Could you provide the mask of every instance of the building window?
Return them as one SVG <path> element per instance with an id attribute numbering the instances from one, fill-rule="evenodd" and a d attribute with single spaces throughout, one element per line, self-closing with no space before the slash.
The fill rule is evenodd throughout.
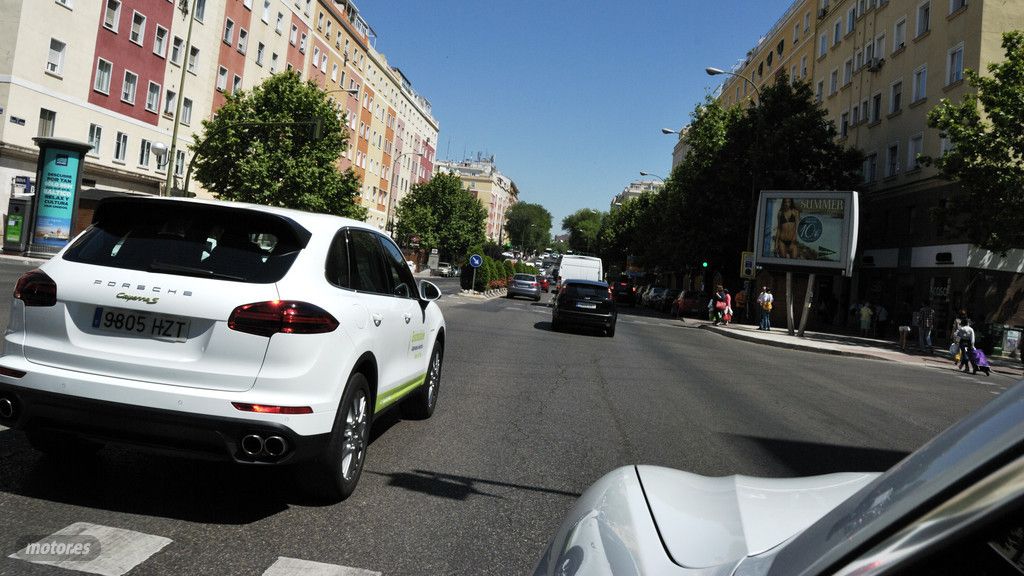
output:
<path id="1" fill-rule="evenodd" d="M 947 78 L 947 86 L 963 80 L 963 65 L 964 67 L 963 54 L 964 46 L 962 43 L 950 49 L 948 53 L 947 66 L 948 71 Z"/>
<path id="2" fill-rule="evenodd" d="M 165 101 L 164 110 L 164 114 L 173 115 L 175 112 L 177 104 L 177 96 L 175 91 L 168 89 L 165 94 L 164 103 Z"/>
<path id="3" fill-rule="evenodd" d="M 56 113 L 53 111 L 41 108 L 39 116 L 38 137 L 53 137 L 55 128 Z"/>
<path id="4" fill-rule="evenodd" d="M 324 18 L 324 14 L 321 10 L 318 15 L 317 22 L 317 30 L 321 31 L 323 30 Z"/>
<path id="5" fill-rule="evenodd" d="M 874 95 L 872 99 L 871 110 L 871 122 L 879 122 L 881 118 L 882 99 L 882 95 L 879 93 Z"/>
<path id="6" fill-rule="evenodd" d="M 905 47 L 906 33 L 906 18 L 902 18 L 894 25 L 894 43 L 893 50 L 894 52 Z"/>
<path id="7" fill-rule="evenodd" d="M 184 45 L 184 41 L 182 38 L 175 36 L 173 39 L 171 47 L 171 55 L 170 59 L 173 64 L 179 64 L 181 59 Z"/>
<path id="8" fill-rule="evenodd" d="M 265 54 L 265 45 L 261 42 L 257 45 L 256 64 L 262 67 L 263 63 Z"/>
<path id="9" fill-rule="evenodd" d="M 282 33 L 283 22 L 284 16 L 282 12 L 278 12 L 275 26 L 275 30 L 278 34 Z"/>
<path id="10" fill-rule="evenodd" d="M 126 155 L 128 144 L 128 134 L 121 132 L 117 132 L 115 143 L 114 160 L 118 162 L 125 163 Z"/>
<path id="11" fill-rule="evenodd" d="M 891 85 L 891 89 L 890 108 L 889 112 L 892 113 L 900 112 L 902 105 L 902 81 L 897 81 Z"/>
<path id="12" fill-rule="evenodd" d="M 90 124 L 88 138 L 88 142 L 92 147 L 88 154 L 94 156 L 98 157 L 102 138 L 102 127 L 95 124 Z"/>
<path id="13" fill-rule="evenodd" d="M 166 53 L 168 30 L 157 24 L 154 40 L 154 45 L 153 52 L 161 57 L 165 57 Z"/>
<path id="14" fill-rule="evenodd" d="M 898 175 L 900 166 L 899 149 L 899 143 L 897 142 L 892 144 L 887 148 L 886 169 L 886 177 L 892 177 Z"/>
<path id="15" fill-rule="evenodd" d="M 877 177 L 877 153 L 872 153 L 865 156 L 862 169 L 863 181 L 865 183 L 871 183 L 875 181 Z"/>
<path id="16" fill-rule="evenodd" d="M 234 75 L 233 78 L 232 88 L 232 92 L 236 92 L 241 89 L 242 78 L 238 75 Z"/>
<path id="17" fill-rule="evenodd" d="M 200 52 L 199 48 L 194 47 L 190 47 L 190 56 L 187 69 L 190 73 L 195 74 L 196 73 Z"/>
<path id="18" fill-rule="evenodd" d="M 203 22 L 205 15 L 205 8 L 206 0 L 195 0 L 194 19 L 200 22 Z"/>
<path id="19" fill-rule="evenodd" d="M 337 63 L 336 63 L 332 65 L 331 81 L 336 83 L 338 74 L 339 67 Z"/>
<path id="20" fill-rule="evenodd" d="M 853 68 L 853 59 L 851 58 L 844 61 L 843 78 L 843 84 L 844 86 L 852 82 Z"/>
<path id="21" fill-rule="evenodd" d="M 828 43 L 827 34 L 821 34 L 819 38 L 819 42 L 818 55 L 819 57 L 823 57 L 827 53 L 828 47 Z"/>
<path id="22" fill-rule="evenodd" d="M 842 34 L 842 20 L 841 18 L 834 23 L 833 34 L 833 38 L 832 45 L 835 46 L 839 44 L 841 40 Z"/>
<path id="23" fill-rule="evenodd" d="M 272 53 L 271 57 L 270 66 L 270 70 L 271 74 L 276 73 L 278 62 L 278 53 Z"/>
<path id="24" fill-rule="evenodd" d="M 73 4 L 72 0 L 56 0 L 57 4 L 69 9 L 73 9 Z"/>
<path id="25" fill-rule="evenodd" d="M 833 95 L 837 92 L 838 88 L 838 83 L 839 73 L 838 69 L 833 69 L 830 74 L 829 87 L 829 96 Z"/>
<path id="26" fill-rule="evenodd" d="M 124 76 L 122 88 L 121 100 L 122 100 L 130 104 L 134 104 L 138 79 L 138 75 L 126 70 Z"/>
<path id="27" fill-rule="evenodd" d="M 58 76 L 62 76 L 63 72 L 64 59 L 66 44 L 56 39 L 51 39 L 50 42 L 46 66 L 46 72 Z"/>
<path id="28" fill-rule="evenodd" d="M 241 54 L 245 54 L 247 50 L 247 45 L 248 35 L 247 31 L 243 27 L 239 31 L 239 37 L 238 42 L 237 49 Z"/>
<path id="29" fill-rule="evenodd" d="M 820 103 L 823 99 L 824 95 L 824 80 L 818 80 L 816 88 L 816 101 Z"/>
<path id="30" fill-rule="evenodd" d="M 315 46 L 313 52 L 313 68 L 320 68 L 320 52 L 319 48 Z"/>
<path id="31" fill-rule="evenodd" d="M 859 70 L 863 67 L 864 63 L 864 55 L 862 49 L 857 49 L 855 53 L 854 60 L 854 69 Z"/>
<path id="32" fill-rule="evenodd" d="M 225 22 L 224 30 L 223 35 L 223 42 L 229 45 L 233 44 L 234 28 L 234 22 L 228 17 Z"/>
<path id="33" fill-rule="evenodd" d="M 130 35 L 130 41 L 141 46 L 143 44 L 145 31 L 146 17 L 142 14 L 134 11 Z"/>
<path id="34" fill-rule="evenodd" d="M 851 126 L 856 126 L 860 121 L 860 106 L 859 104 L 852 107 L 850 122 L 851 122 Z"/>
<path id="35" fill-rule="evenodd" d="M 97 64 L 96 73 L 94 83 L 94 90 L 109 96 L 112 71 L 112 63 L 99 57 Z"/>
<path id="36" fill-rule="evenodd" d="M 269 23 L 271 3 L 271 0 L 263 0 L 263 7 L 261 19 L 264 23 Z"/>
<path id="37" fill-rule="evenodd" d="M 303 33 L 301 36 L 301 40 L 299 46 L 299 51 L 304 54 L 306 51 L 308 38 L 307 34 Z"/>
<path id="38" fill-rule="evenodd" d="M 104 13 L 104 21 L 103 26 L 108 29 L 116 33 L 118 29 L 121 5 L 121 0 L 107 0 L 106 7 Z"/>
<path id="39" fill-rule="evenodd" d="M 920 134 L 910 137 L 908 149 L 907 170 L 913 170 L 917 169 L 921 166 L 919 157 L 922 153 L 923 149 L 923 135 Z"/>
<path id="40" fill-rule="evenodd" d="M 252 6 L 253 0 L 244 0 L 243 2 L 243 6 L 247 9 L 251 10 Z"/>
<path id="41" fill-rule="evenodd" d="M 224 91 L 226 89 L 228 76 L 228 71 L 224 66 L 219 67 L 217 79 L 216 84 L 216 89 L 220 91 Z"/>
<path id="42" fill-rule="evenodd" d="M 147 111 L 157 113 L 159 109 L 161 86 L 154 82 L 150 81 L 148 85 L 148 89 L 145 107 Z"/>
<path id="43" fill-rule="evenodd" d="M 848 136 L 849 125 L 849 120 L 850 116 L 848 112 L 842 112 L 840 119 L 840 137 L 845 138 Z"/>
<path id="44" fill-rule="evenodd" d="M 186 126 L 190 125 L 191 121 L 193 103 L 191 99 L 187 98 L 183 98 L 182 104 L 181 123 Z"/>
<path id="45" fill-rule="evenodd" d="M 140 167 L 148 168 L 149 163 L 150 159 L 151 147 L 151 142 L 143 138 L 140 145 L 139 159 L 138 163 Z"/>
<path id="46" fill-rule="evenodd" d="M 856 6 L 852 6 L 848 11 L 847 16 L 847 20 L 846 33 L 848 34 L 853 32 L 855 28 L 855 24 L 857 12 Z"/>
<path id="47" fill-rule="evenodd" d="M 174 175 L 180 177 L 184 175 L 185 163 L 185 152 L 181 150 L 176 150 L 175 158 L 174 163 Z"/>
<path id="48" fill-rule="evenodd" d="M 298 35 L 298 30 L 297 26 L 293 23 L 289 36 L 289 40 L 290 44 L 294 46 L 296 43 Z"/>
<path id="49" fill-rule="evenodd" d="M 967 0 L 949 0 L 949 13 L 952 14 L 961 9 L 966 8 L 967 4 Z"/>
<path id="50" fill-rule="evenodd" d="M 927 96 L 926 86 L 927 80 L 927 67 L 925 65 L 918 68 L 914 71 L 912 93 L 912 101 L 915 102 L 925 99 Z"/>
<path id="51" fill-rule="evenodd" d="M 801 57 L 800 66 L 800 70 L 801 78 L 805 78 L 808 74 L 807 59 L 806 55 Z"/>
<path id="52" fill-rule="evenodd" d="M 886 53 L 885 47 L 886 43 L 886 38 L 884 33 L 876 37 L 873 53 L 874 58 L 883 58 Z"/>
<path id="53" fill-rule="evenodd" d="M 918 5 L 917 12 L 916 33 L 916 37 L 919 37 L 930 31 L 930 2 L 926 1 Z"/>
<path id="54" fill-rule="evenodd" d="M 804 20 L 803 29 L 805 33 L 809 32 L 810 28 L 810 14 L 809 12 L 804 14 Z"/>

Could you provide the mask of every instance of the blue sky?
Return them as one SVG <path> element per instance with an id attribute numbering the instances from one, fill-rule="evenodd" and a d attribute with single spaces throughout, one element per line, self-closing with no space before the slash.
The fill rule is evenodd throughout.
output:
<path id="1" fill-rule="evenodd" d="M 521 201 L 540 203 L 553 214 L 553 233 L 560 231 L 562 218 L 583 207 L 607 210 L 612 197 L 645 171 L 667 177 L 676 137 L 661 135 L 661 127 L 680 128 L 694 108 L 722 79 L 705 75 L 705 66 L 728 69 L 764 35 L 789 6 L 792 0 L 674 0 L 638 1 L 580 0 L 460 1 L 356 0 L 361 12 L 377 33 L 376 48 L 407 75 L 416 90 L 430 100 L 440 125 L 437 158 L 459 160 L 480 152 L 494 155 L 499 169 L 518 184 Z"/>

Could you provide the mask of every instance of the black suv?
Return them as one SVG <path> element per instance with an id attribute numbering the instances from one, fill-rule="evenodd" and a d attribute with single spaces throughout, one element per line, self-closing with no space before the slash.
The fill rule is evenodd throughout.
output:
<path id="1" fill-rule="evenodd" d="M 610 337 L 614 336 L 617 318 L 616 305 L 612 295 L 612 289 L 604 282 L 581 280 L 566 280 L 562 284 L 559 294 L 554 300 L 552 315 L 552 329 L 558 331 L 568 325 L 575 325 L 601 328 Z"/>
<path id="2" fill-rule="evenodd" d="M 620 277 L 620 279 L 613 284 L 613 292 L 615 301 L 619 304 L 628 304 L 631 306 L 636 306 L 637 294 L 636 286 L 625 277 Z"/>

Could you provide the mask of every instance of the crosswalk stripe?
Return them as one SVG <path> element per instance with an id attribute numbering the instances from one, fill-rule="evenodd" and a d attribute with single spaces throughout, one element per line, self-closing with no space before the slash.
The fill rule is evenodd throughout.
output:
<path id="1" fill-rule="evenodd" d="M 262 576 L 380 576 L 382 573 L 363 569 L 310 561 L 286 557 L 278 557 L 277 561 L 264 572 Z"/>
<path id="2" fill-rule="evenodd" d="M 82 522 L 77 522 L 8 556 L 10 558 L 105 576 L 122 576 L 173 542 L 171 539 L 123 529 Z M 74 548 L 77 555 L 52 553 L 54 543 L 71 544 L 82 543 L 90 546 Z M 100 551 L 96 555 L 93 546 L 97 546 Z"/>

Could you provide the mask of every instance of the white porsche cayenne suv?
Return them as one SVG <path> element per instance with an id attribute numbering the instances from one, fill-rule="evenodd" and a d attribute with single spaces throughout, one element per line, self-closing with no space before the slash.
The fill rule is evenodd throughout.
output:
<path id="1" fill-rule="evenodd" d="M 0 424 L 25 431 L 34 448 L 48 452 L 88 454 L 110 441 L 252 465 L 301 465 L 300 478 L 314 494 L 336 501 L 349 496 L 359 480 L 374 416 L 401 401 L 405 414 L 424 419 L 432 414 L 438 398 L 446 325 L 437 303 L 439 288 L 425 281 L 417 285 L 397 244 L 365 223 L 333 216 L 228 202 L 154 198 L 112 198 L 99 203 L 91 226 L 52 259 L 18 279 L 0 363 Z"/>

